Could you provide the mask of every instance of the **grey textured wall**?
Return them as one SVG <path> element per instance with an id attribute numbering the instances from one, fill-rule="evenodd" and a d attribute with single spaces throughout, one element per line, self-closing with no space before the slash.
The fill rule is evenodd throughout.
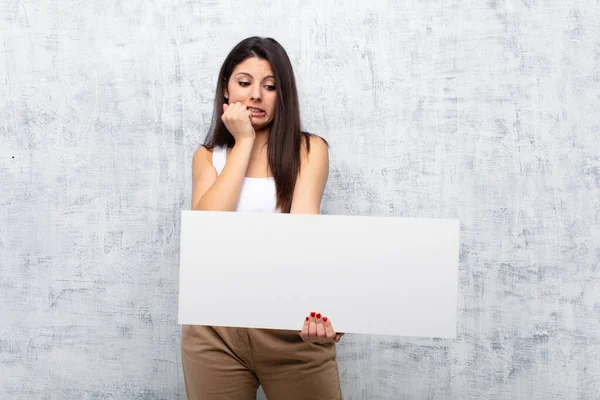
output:
<path id="1" fill-rule="evenodd" d="M 179 211 L 190 207 L 190 157 L 206 133 L 217 71 L 228 50 L 243 37 L 256 34 L 275 37 L 287 48 L 296 68 L 305 128 L 324 136 L 331 142 L 331 174 L 322 212 L 334 214 L 460 217 L 462 225 L 458 340 L 450 341 L 347 335 L 339 346 L 341 380 L 346 399 L 596 399 L 600 397 L 600 1 L 391 1 L 372 6 L 362 1 L 246 2 L 142 1 L 0 0 L 0 397 L 4 399 L 171 399 L 184 397 L 177 318 Z"/>

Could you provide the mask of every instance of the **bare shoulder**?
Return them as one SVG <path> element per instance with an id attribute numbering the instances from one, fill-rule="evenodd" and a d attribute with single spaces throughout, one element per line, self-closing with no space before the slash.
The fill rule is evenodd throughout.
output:
<path id="1" fill-rule="evenodd" d="M 327 168 L 329 163 L 329 147 L 327 142 L 321 137 L 315 134 L 308 134 L 309 141 L 303 140 L 301 150 L 301 166 L 310 165 L 310 168 L 316 168 L 318 169 Z"/>
<path id="2" fill-rule="evenodd" d="M 194 153 L 192 163 L 192 209 L 195 209 L 200 199 L 217 179 L 217 172 L 212 163 L 212 150 L 204 146 L 200 146 Z"/>
<path id="3" fill-rule="evenodd" d="M 213 150 L 208 148 L 204 146 L 200 146 L 194 153 L 192 163 L 192 178 L 194 182 L 200 180 L 207 181 L 207 180 L 211 182 L 215 180 L 217 172 L 212 163 L 212 158 Z"/>
<path id="4" fill-rule="evenodd" d="M 208 163 L 212 163 L 212 156 L 213 150 L 201 145 L 196 150 L 193 155 L 193 161 L 194 165 L 200 165 L 200 164 L 208 162 Z"/>
<path id="5" fill-rule="evenodd" d="M 329 169 L 329 164 L 328 145 L 326 141 L 317 135 L 312 134 L 308 136 L 309 140 L 303 140 L 301 151 L 301 166 L 299 175 L 295 187 L 290 213 L 301 213 L 318 214 L 320 211 L 320 206 L 326 184 L 328 179 Z"/>
<path id="6" fill-rule="evenodd" d="M 197 148 L 193 155 L 192 164 L 192 169 L 195 174 L 201 174 L 207 170 L 211 172 L 214 170 L 212 159 L 213 150 L 206 147 L 202 145 Z"/>

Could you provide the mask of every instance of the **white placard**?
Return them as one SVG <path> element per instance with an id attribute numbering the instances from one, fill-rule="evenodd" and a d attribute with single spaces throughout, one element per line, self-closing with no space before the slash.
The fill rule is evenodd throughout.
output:
<path id="1" fill-rule="evenodd" d="M 459 221 L 455 219 L 441 219 L 233 212 L 212 212 L 183 210 L 181 224 L 179 300 L 178 321 L 183 324 L 300 330 L 306 316 L 313 310 L 330 318 L 336 331 L 351 333 L 447 338 L 456 338 L 459 235 Z"/>

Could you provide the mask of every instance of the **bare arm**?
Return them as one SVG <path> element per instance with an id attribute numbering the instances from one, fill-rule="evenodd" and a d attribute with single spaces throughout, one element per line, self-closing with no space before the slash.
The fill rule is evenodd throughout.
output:
<path id="1" fill-rule="evenodd" d="M 329 159 L 327 145 L 321 138 L 311 137 L 310 154 L 303 148 L 302 161 L 302 168 L 295 187 L 291 213 L 296 213 L 319 214 L 323 194 L 328 177 L 329 169 Z M 329 318 L 318 313 L 312 313 L 305 318 L 301 331 L 299 333 L 302 339 L 307 342 L 327 343 L 330 342 L 339 342 L 344 333 L 335 331 Z"/>
<path id="2" fill-rule="evenodd" d="M 306 152 L 306 146 L 303 145 L 301 156 L 301 170 L 296 182 L 290 213 L 319 214 L 321 203 L 328 177 L 329 171 L 329 158 L 327 145 L 323 140 L 317 137 L 310 137 L 310 152 Z"/>
<path id="3" fill-rule="evenodd" d="M 192 165 L 192 210 L 217 211 L 234 211 L 238 202 L 241 189 L 248 165 L 253 144 L 253 139 L 245 139 L 236 142 L 220 175 L 216 171 L 212 164 L 210 151 L 202 146 L 194 154 Z"/>

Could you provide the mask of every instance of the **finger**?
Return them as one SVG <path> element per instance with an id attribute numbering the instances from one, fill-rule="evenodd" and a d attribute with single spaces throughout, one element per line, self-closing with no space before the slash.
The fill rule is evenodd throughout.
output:
<path id="1" fill-rule="evenodd" d="M 235 115 L 236 111 L 236 103 L 230 103 L 228 104 L 224 104 L 223 107 L 224 111 L 223 116 L 223 118 L 227 118 L 230 119 Z"/>
<path id="2" fill-rule="evenodd" d="M 320 313 L 316 314 L 317 335 L 317 341 L 320 343 L 324 343 L 326 342 L 325 329 L 324 323 L 321 317 L 322 317 Z"/>
<path id="3" fill-rule="evenodd" d="M 325 316 L 323 318 L 325 330 L 325 335 L 328 342 L 334 341 L 335 337 L 336 337 L 336 333 L 334 330 L 330 320 Z"/>
<path id="4" fill-rule="evenodd" d="M 246 117 L 249 113 L 251 116 L 251 111 L 246 109 L 245 105 L 240 102 L 239 101 L 236 105 L 235 109 L 236 119 L 248 118 Z"/>
<path id="5" fill-rule="evenodd" d="M 316 313 L 315 312 L 311 312 L 309 320 L 309 340 L 313 342 L 316 341 L 317 337 L 316 317 Z"/>
<path id="6" fill-rule="evenodd" d="M 307 316 L 303 324 L 302 328 L 300 332 L 300 335 L 303 341 L 309 341 L 309 336 L 308 332 L 309 328 L 309 322 L 310 318 Z"/>
<path id="7" fill-rule="evenodd" d="M 335 342 L 338 343 L 343 335 L 345 334 L 343 333 L 339 333 L 337 334 L 336 335 Z"/>

